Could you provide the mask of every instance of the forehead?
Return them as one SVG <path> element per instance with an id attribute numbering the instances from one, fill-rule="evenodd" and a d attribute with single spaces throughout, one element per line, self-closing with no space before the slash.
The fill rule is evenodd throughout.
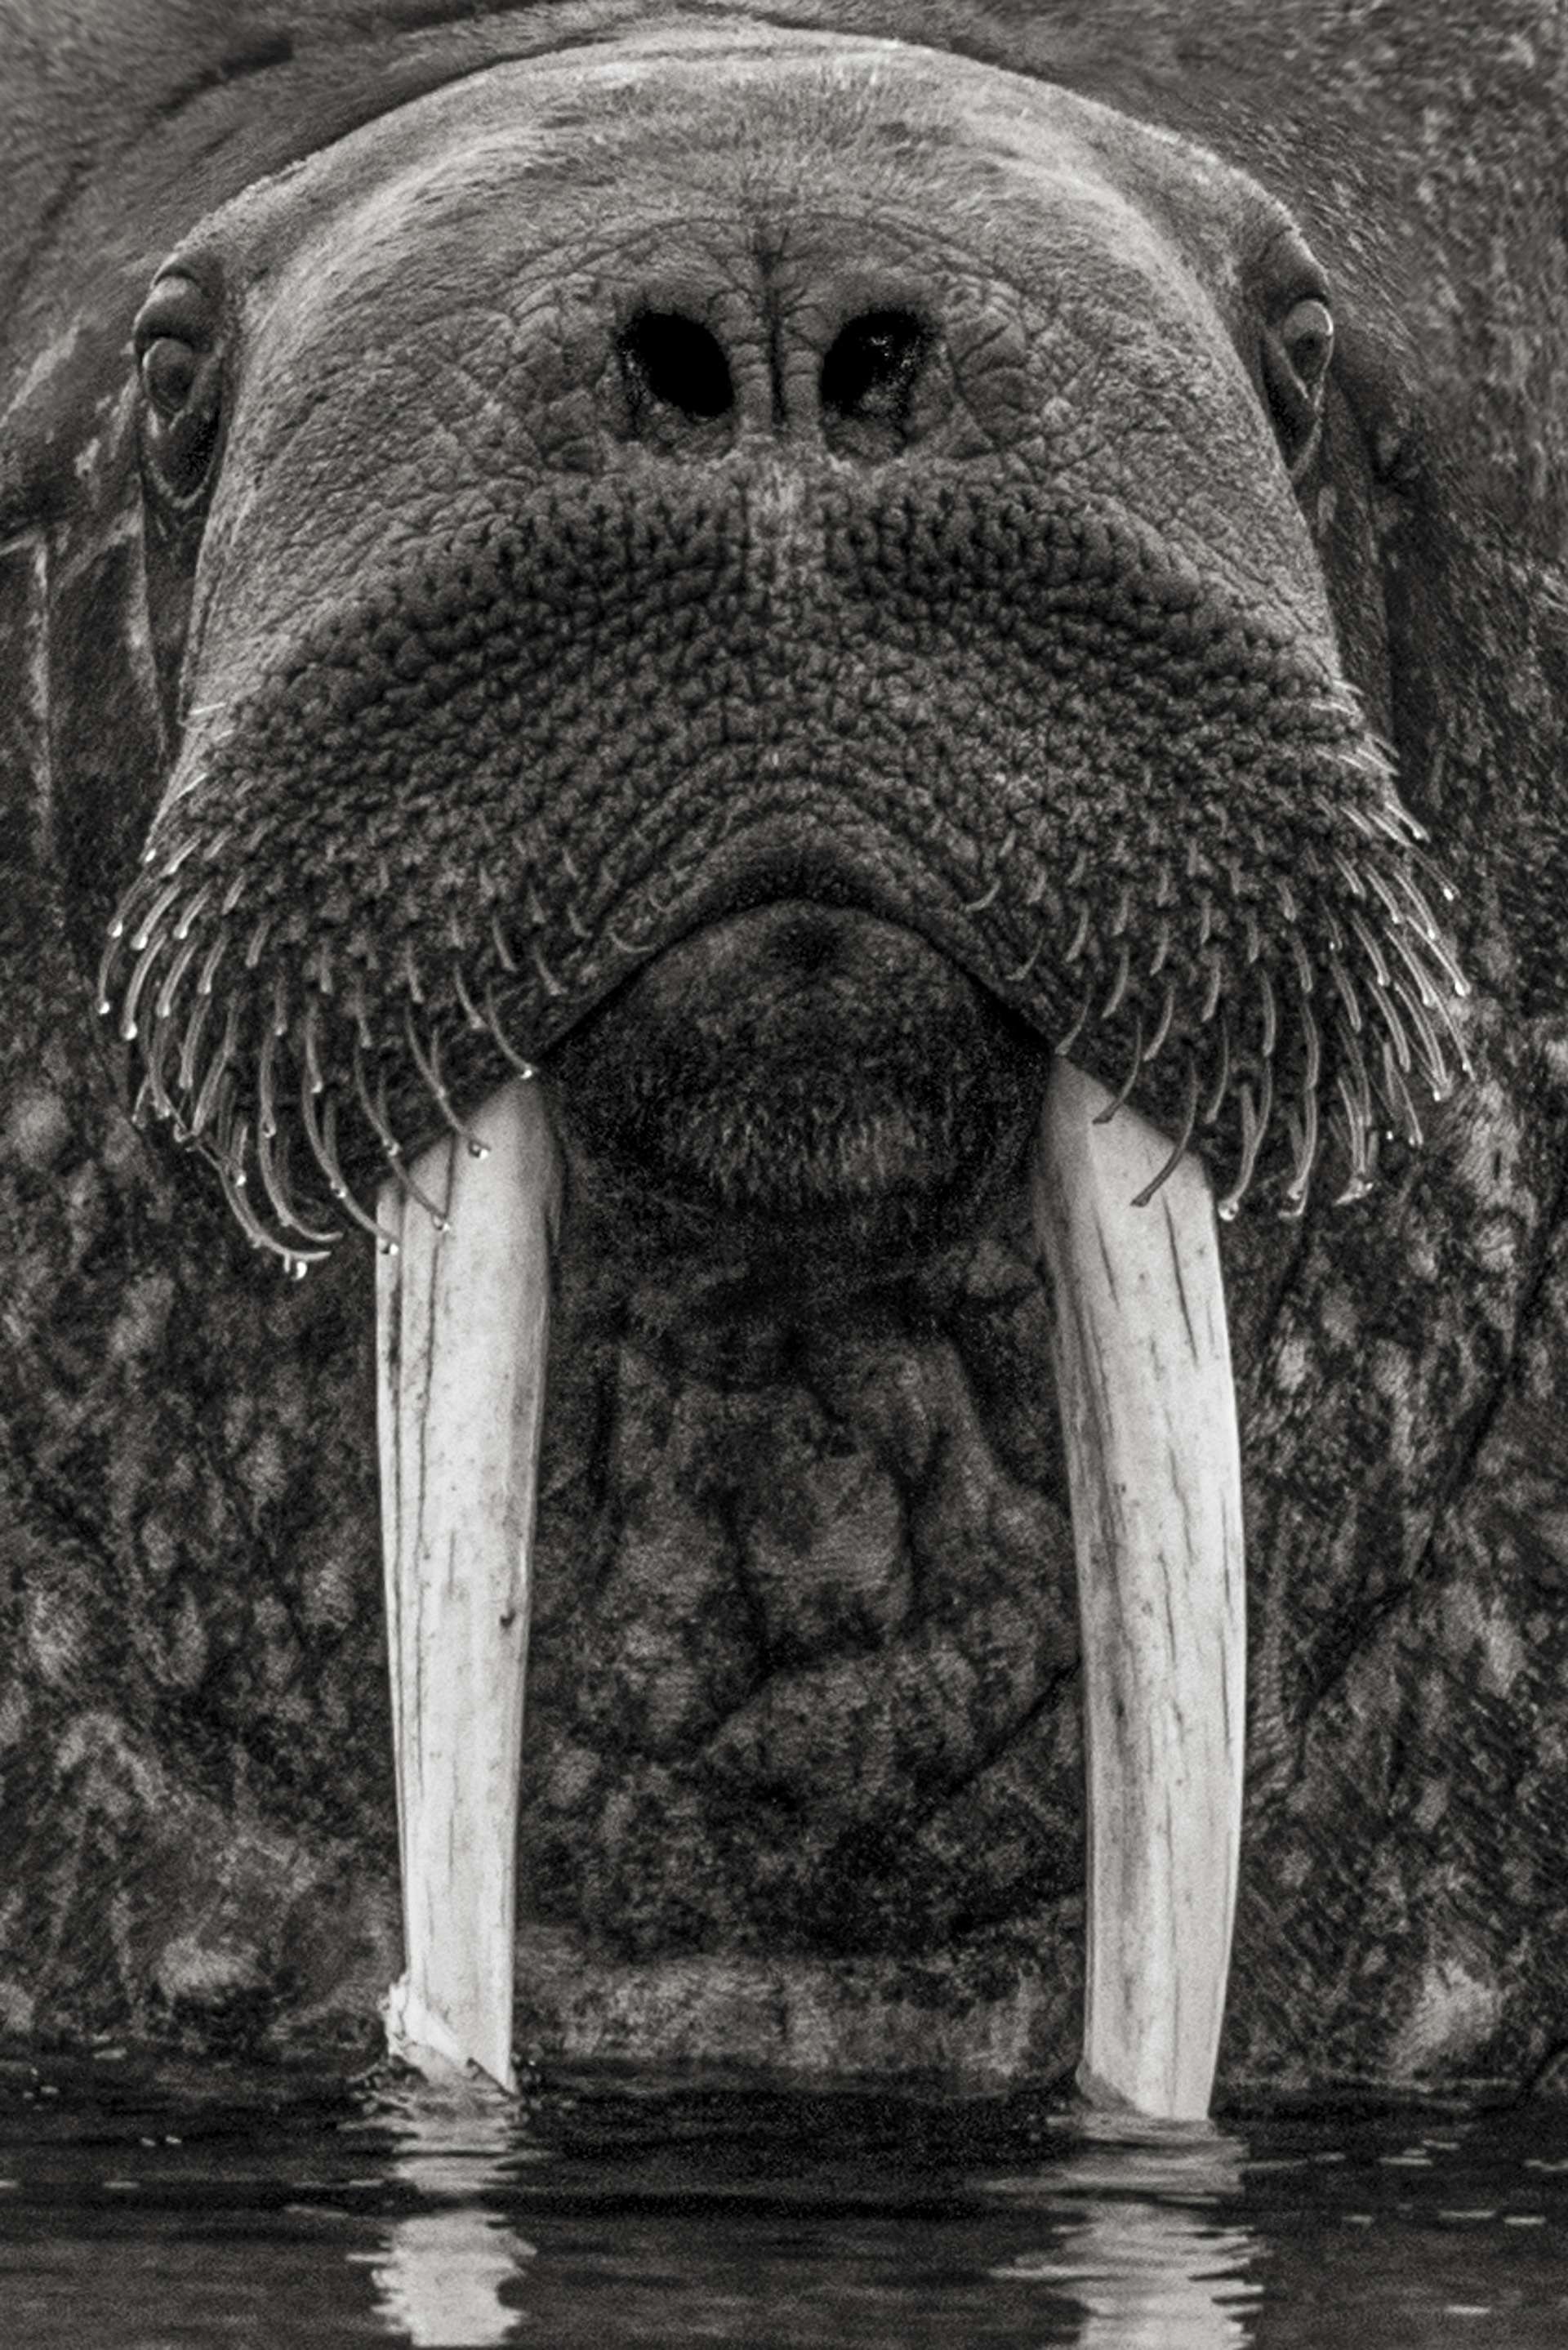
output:
<path id="1" fill-rule="evenodd" d="M 545 263 L 552 248 L 709 220 L 782 258 L 805 220 L 875 220 L 937 261 L 946 245 L 1022 284 L 1071 265 L 1075 248 L 1096 267 L 1189 272 L 1222 311 L 1290 222 L 1250 179 L 1189 143 L 1054 86 L 907 44 L 751 27 L 705 33 L 670 29 L 491 68 L 400 108 L 239 198 L 198 230 L 186 255 L 208 253 L 241 282 L 260 283 L 331 244 L 340 299 L 352 275 L 409 269 L 408 299 L 418 302 L 421 275 L 479 283 L 513 263 Z"/>

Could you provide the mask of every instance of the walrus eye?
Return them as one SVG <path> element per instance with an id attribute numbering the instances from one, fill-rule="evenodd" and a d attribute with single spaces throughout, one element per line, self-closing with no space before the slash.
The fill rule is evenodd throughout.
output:
<path id="1" fill-rule="evenodd" d="M 222 361 L 217 347 L 215 304 L 207 291 L 190 277 L 172 273 L 155 283 L 137 319 L 133 340 L 144 400 L 144 447 L 150 471 L 157 486 L 175 506 L 189 507 L 205 484 L 216 446 L 221 397 Z"/>
<path id="2" fill-rule="evenodd" d="M 140 368 L 142 384 L 152 405 L 166 422 L 171 421 L 186 404 L 196 381 L 199 366 L 198 355 L 190 345 L 171 337 L 160 337 L 143 352 Z"/>
<path id="3" fill-rule="evenodd" d="M 1262 338 L 1262 374 L 1271 412 L 1293 481 L 1301 478 L 1316 449 L 1326 376 L 1334 348 L 1334 320 L 1325 300 L 1311 295 L 1294 302 L 1278 321 L 1267 328 Z"/>
<path id="4" fill-rule="evenodd" d="M 1334 321 L 1325 302 L 1310 297 L 1295 303 L 1278 329 L 1280 342 L 1303 388 L 1318 385 L 1325 375 L 1334 347 Z"/>

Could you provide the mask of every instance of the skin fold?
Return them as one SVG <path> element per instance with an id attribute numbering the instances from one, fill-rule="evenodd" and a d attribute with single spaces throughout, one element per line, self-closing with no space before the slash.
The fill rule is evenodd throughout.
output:
<path id="1" fill-rule="evenodd" d="M 1110 7 L 526 8 L 457 23 L 418 5 L 261 17 L 144 1 L 108 26 L 9 0 L 0 173 L 18 197 L 0 234 L 0 778 L 5 787 L 0 1765 L 13 1866 L 0 1909 L 0 2024 L 14 2033 L 130 2031 L 213 2045 L 369 2044 L 399 1939 L 377 1528 L 371 1239 L 344 1224 L 326 1161 L 371 1206 L 391 1134 L 411 1159 L 526 1057 L 558 1122 L 567 1171 L 542 1465 L 520 1863 L 519 2038 L 552 2048 L 1056 2079 L 1076 2056 L 1085 1860 L 1072 1534 L 1023 1161 L 1058 1046 L 1175 1138 L 1187 1118 L 1220 1197 L 1247 1513 L 1250 1723 L 1240 1906 L 1220 2085 L 1551 2079 L 1564 2007 L 1563 1093 L 1564 266 L 1560 34 L 1541 5 L 1453 26 L 1441 9 Z M 136 387 L 171 324 L 211 371 L 173 427 Z M 1281 322 L 1326 301 L 1335 338 L 1321 400 L 1281 375 Z M 1396 931 L 1419 962 L 1395 1020 L 1367 976 Z M 1441 919 L 1440 950 L 1386 915 L 1407 881 Z"/>

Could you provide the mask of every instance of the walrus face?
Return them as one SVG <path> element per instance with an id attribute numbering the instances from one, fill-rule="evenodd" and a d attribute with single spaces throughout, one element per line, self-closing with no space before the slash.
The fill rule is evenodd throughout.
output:
<path id="1" fill-rule="evenodd" d="M 1433 908 L 1442 889 L 1346 672 L 1307 518 L 1334 334 L 1331 291 L 1290 218 L 1241 176 L 1086 101 L 912 50 L 724 34 L 538 60 L 406 108 L 229 206 L 166 265 L 139 326 L 149 604 L 180 747 L 103 963 L 102 1006 L 140 1055 L 145 1100 L 212 1162 L 251 1239 L 301 1272 L 353 1222 L 407 1250 L 409 1213 L 449 1211 L 425 1170 L 451 1134 L 478 1160 L 496 1144 L 495 1104 L 537 1084 L 567 1159 L 686 1246 L 739 1248 L 776 1284 L 900 1265 L 971 1226 L 1021 1167 L 1064 1059 L 1158 1142 L 1136 1183 L 1141 1206 L 1199 1153 L 1228 1217 L 1249 1197 L 1298 1217 L 1316 1180 L 1355 1198 L 1464 1061 L 1450 1007 L 1463 983 Z M 1196 1347 L 1199 1243 L 1170 1216 L 1173 1295 Z"/>
<path id="2" fill-rule="evenodd" d="M 496 70 L 479 112 L 441 96 L 350 139 L 307 175 L 252 192 L 168 265 L 139 327 L 160 637 L 181 670 L 182 750 L 106 968 L 106 991 L 140 1037 L 151 1098 L 213 1158 L 257 1238 L 298 1263 L 395 1146 L 410 1155 L 523 1060 L 560 1070 L 559 1107 L 599 1153 L 649 1171 L 695 1209 L 857 1222 L 851 1202 L 964 1195 L 1015 1136 L 1056 1046 L 1211 1160 L 1231 1207 L 1250 1190 L 1296 1213 L 1324 1155 L 1342 1192 L 1368 1180 L 1383 1128 L 1419 1138 L 1417 1096 L 1449 1084 L 1450 968 L 1411 824 L 1345 681 L 1293 476 L 1309 468 L 1332 325 L 1322 275 L 1283 214 L 1243 181 L 1062 92 L 1023 90 L 1009 120 L 950 63 L 860 63 L 808 42 L 762 65 L 742 44 Z"/>

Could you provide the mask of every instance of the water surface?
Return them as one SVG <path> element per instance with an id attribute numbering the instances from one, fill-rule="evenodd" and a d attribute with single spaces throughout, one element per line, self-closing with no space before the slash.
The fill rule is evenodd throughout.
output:
<path id="1" fill-rule="evenodd" d="M 546 2345 L 553 2350 L 701 2343 L 769 2345 L 1081 2345 L 1081 2350 L 1362 2350 L 1466 2343 L 1523 2350 L 1568 2341 L 1568 2110 L 1552 2104 L 1492 2112 L 1455 2105 L 1279 2108 L 1203 2131 L 1092 2128 L 1026 2095 L 981 2099 L 846 2088 L 782 2093 L 742 2080 L 592 2070 L 553 2072 L 514 2108 L 388 2082 L 348 2084 L 297 2074 L 143 2064 L 110 2048 L 88 2061 L 0 2064 L 0 2342 L 6 2350 L 186 2350 L 186 2345 Z"/>

